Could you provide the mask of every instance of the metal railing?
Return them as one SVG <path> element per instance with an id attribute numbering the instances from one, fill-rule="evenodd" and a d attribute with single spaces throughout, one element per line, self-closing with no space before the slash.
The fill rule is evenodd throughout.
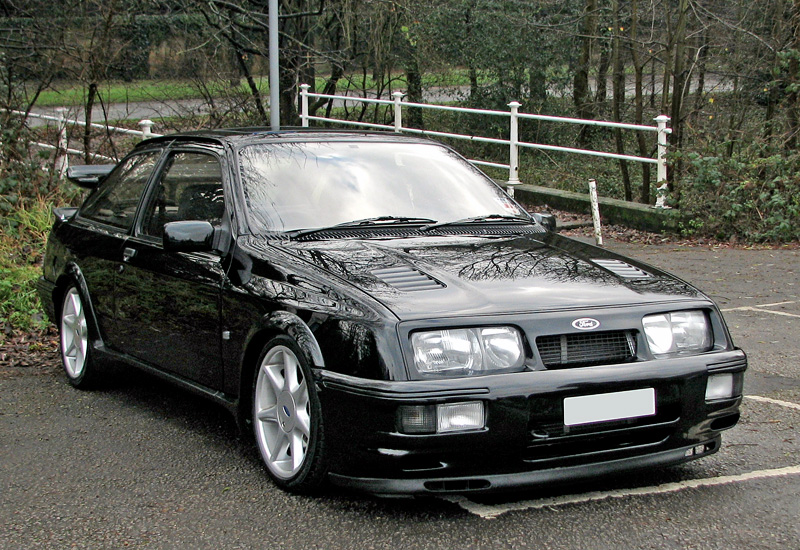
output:
<path id="1" fill-rule="evenodd" d="M 69 164 L 68 155 L 74 155 L 85 156 L 85 151 L 69 148 L 67 128 L 69 125 L 86 127 L 87 123 L 83 121 L 67 119 L 65 115 L 68 109 L 62 107 L 56 109 L 56 116 L 31 113 L 15 110 L 8 110 L 10 114 L 24 117 L 56 122 L 58 126 L 58 144 L 54 145 L 41 142 L 31 142 L 37 147 L 56 151 L 55 168 L 60 177 L 64 178 Z M 146 139 L 152 137 L 160 137 L 161 134 L 152 133 L 153 121 L 145 119 L 138 123 L 140 130 L 135 130 L 96 123 L 90 123 L 89 127 L 101 129 L 108 132 L 136 136 Z M 116 162 L 120 159 L 106 156 L 96 153 L 89 153 L 93 158 Z"/>
<path id="2" fill-rule="evenodd" d="M 663 185 L 667 180 L 666 154 L 668 143 L 668 136 L 672 130 L 667 127 L 670 117 L 663 115 L 655 118 L 656 126 L 651 126 L 543 115 L 520 113 L 521 104 L 515 101 L 508 104 L 509 111 L 488 110 L 408 102 L 401 101 L 405 94 L 396 91 L 392 95 L 394 100 L 388 100 L 314 93 L 309 92 L 310 85 L 304 83 L 300 86 L 301 106 L 301 121 L 303 127 L 308 127 L 310 121 L 327 122 L 406 133 L 505 145 L 509 147 L 508 163 L 489 162 L 478 159 L 469 159 L 475 164 L 508 170 L 507 190 L 513 196 L 514 185 L 522 184 L 519 178 L 519 148 L 537 149 L 587 155 L 613 159 L 619 159 L 657 165 L 657 185 Z M 536 143 L 519 141 L 519 119 L 575 124 L 651 132 L 657 132 L 657 154 L 654 158 Z M 403 126 L 403 108 L 416 108 L 504 117 L 509 117 L 509 139 L 505 139 L 417 129 Z M 327 99 L 390 106 L 394 108 L 394 124 L 390 125 L 338 119 L 309 115 L 309 98 Z"/>

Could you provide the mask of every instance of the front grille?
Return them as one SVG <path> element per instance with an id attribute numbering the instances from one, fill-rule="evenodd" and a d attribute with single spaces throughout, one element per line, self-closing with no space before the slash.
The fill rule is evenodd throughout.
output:
<path id="1" fill-rule="evenodd" d="M 565 368 L 608 364 L 632 361 L 636 356 L 636 331 L 608 331 L 588 334 L 573 334 L 540 336 L 536 340 L 536 344 L 543 363 L 547 368 Z"/>

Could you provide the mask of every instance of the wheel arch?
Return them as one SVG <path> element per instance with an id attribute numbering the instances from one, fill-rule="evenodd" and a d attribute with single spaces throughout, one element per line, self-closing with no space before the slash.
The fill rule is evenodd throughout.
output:
<path id="1" fill-rule="evenodd" d="M 251 387 L 254 379 L 258 358 L 267 343 L 277 336 L 284 335 L 293 339 L 302 353 L 305 360 L 312 369 L 321 369 L 325 367 L 324 359 L 318 342 L 310 328 L 300 317 L 293 313 L 285 311 L 275 311 L 261 317 L 252 329 L 246 341 L 245 350 L 242 356 L 239 386 L 239 407 L 237 418 L 240 429 L 244 432 L 250 420 L 250 409 L 252 405 L 252 396 Z"/>
<path id="2" fill-rule="evenodd" d="M 64 297 L 68 288 L 74 284 L 81 295 L 81 299 L 86 310 L 90 328 L 90 337 L 95 347 L 102 344 L 101 334 L 94 311 L 94 307 L 88 287 L 84 276 L 78 265 L 74 263 L 68 263 L 63 272 L 56 281 L 52 297 L 55 317 L 54 321 L 60 331 L 61 317 Z"/>

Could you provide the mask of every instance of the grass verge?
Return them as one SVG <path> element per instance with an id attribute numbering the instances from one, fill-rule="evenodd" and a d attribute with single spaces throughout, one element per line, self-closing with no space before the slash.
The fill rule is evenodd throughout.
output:
<path id="1" fill-rule="evenodd" d="M 5 334 L 41 329 L 45 327 L 46 323 L 36 290 L 36 282 L 41 273 L 41 267 L 47 232 L 51 224 L 50 201 L 41 197 L 29 201 L 25 204 L 16 206 L 3 221 L 0 227 L 0 327 Z"/>

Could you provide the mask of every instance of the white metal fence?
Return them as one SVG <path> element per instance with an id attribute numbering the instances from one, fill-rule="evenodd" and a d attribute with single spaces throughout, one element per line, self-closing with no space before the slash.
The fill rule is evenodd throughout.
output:
<path id="1" fill-rule="evenodd" d="M 588 155 L 613 159 L 620 159 L 657 165 L 657 180 L 659 186 L 667 181 L 666 153 L 671 129 L 666 126 L 671 119 L 665 114 L 655 118 L 656 126 L 640 125 L 522 113 L 518 112 L 521 104 L 515 101 L 508 104 L 510 111 L 487 110 L 407 102 L 402 101 L 404 94 L 400 92 L 393 92 L 393 100 L 389 100 L 322 94 L 309 92 L 310 85 L 300 84 L 302 127 L 308 127 L 310 121 L 326 122 L 437 137 L 449 138 L 504 145 L 509 147 L 508 164 L 471 159 L 474 164 L 488 166 L 508 170 L 508 190 L 513 196 L 513 186 L 520 184 L 519 175 L 519 148 L 526 148 Z M 551 145 L 519 141 L 519 121 L 522 119 L 585 125 L 657 133 L 657 153 L 656 158 L 645 157 Z M 417 129 L 403 126 L 403 108 L 417 108 L 505 117 L 509 117 L 509 139 L 501 139 L 478 136 Z M 394 125 L 389 125 L 314 116 L 309 114 L 309 98 L 318 98 L 378 105 L 394 106 Z"/>
<path id="2" fill-rule="evenodd" d="M 631 161 L 657 165 L 657 186 L 667 182 L 666 154 L 670 129 L 667 125 L 671 119 L 666 114 L 655 118 L 656 126 L 651 126 L 523 113 L 518 112 L 521 104 L 515 101 L 508 104 L 509 111 L 488 110 L 408 102 L 403 101 L 404 93 L 393 92 L 393 100 L 322 94 L 309 92 L 310 86 L 304 83 L 300 86 L 302 127 L 308 127 L 311 120 L 437 137 L 448 138 L 503 145 L 508 147 L 508 164 L 471 159 L 474 164 L 508 170 L 508 190 L 513 196 L 513 187 L 521 183 L 519 176 L 519 153 L 521 148 L 555 151 Z M 657 132 L 657 153 L 655 158 L 519 141 L 519 120 L 533 120 L 594 126 L 636 131 Z M 503 139 L 403 127 L 403 108 L 415 108 L 466 113 L 509 118 L 509 139 Z M 309 115 L 309 98 L 317 98 L 379 105 L 392 106 L 394 111 L 393 125 L 388 125 L 315 116 Z M 55 166 L 61 177 L 65 174 L 69 163 L 67 155 L 84 155 L 84 151 L 68 148 L 67 125 L 86 126 L 86 122 L 66 119 L 66 108 L 58 108 L 56 116 L 10 111 L 14 115 L 56 122 L 59 130 L 58 145 L 36 142 L 36 146 L 57 151 Z M 161 136 L 152 132 L 153 122 L 146 119 L 139 122 L 140 131 L 94 123 L 89 126 L 109 132 L 138 136 L 143 139 Z M 94 153 L 89 153 L 95 158 L 112 161 L 119 160 Z"/>
<path id="3" fill-rule="evenodd" d="M 75 155 L 84 156 L 86 152 L 75 149 L 69 148 L 67 128 L 69 125 L 86 127 L 86 122 L 77 120 L 66 119 L 67 108 L 56 108 L 57 116 L 39 114 L 13 110 L 8 111 L 10 114 L 27 118 L 34 118 L 57 123 L 58 131 L 58 144 L 54 145 L 41 142 L 33 142 L 32 144 L 38 147 L 56 151 L 55 167 L 59 176 L 63 178 L 69 165 L 68 155 Z M 154 124 L 151 120 L 143 119 L 138 124 L 141 130 L 134 130 L 91 122 L 90 127 L 100 129 L 108 132 L 136 136 L 146 139 L 152 137 L 158 137 L 162 135 L 151 132 Z M 89 153 L 93 158 L 116 162 L 120 159 L 110 157 L 95 153 Z"/>

